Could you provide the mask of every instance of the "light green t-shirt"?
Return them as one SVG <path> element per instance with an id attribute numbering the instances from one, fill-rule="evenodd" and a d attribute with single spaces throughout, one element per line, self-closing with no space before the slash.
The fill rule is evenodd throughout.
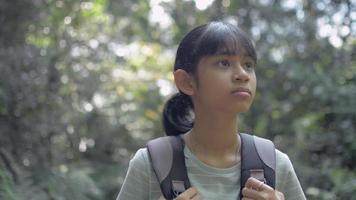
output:
<path id="1" fill-rule="evenodd" d="M 207 165 L 195 157 L 187 147 L 185 147 L 184 152 L 188 174 L 188 176 L 192 186 L 195 186 L 204 200 L 236 200 L 240 193 L 240 163 L 230 168 L 215 168 Z M 127 174 L 121 189 L 117 198 L 117 200 L 158 200 L 161 195 L 160 187 L 152 167 L 148 155 L 146 147 L 138 150 L 130 162 Z M 276 189 L 282 192 L 285 196 L 285 200 L 304 200 L 306 199 L 303 192 L 290 160 L 288 156 L 280 151 L 276 150 Z"/>

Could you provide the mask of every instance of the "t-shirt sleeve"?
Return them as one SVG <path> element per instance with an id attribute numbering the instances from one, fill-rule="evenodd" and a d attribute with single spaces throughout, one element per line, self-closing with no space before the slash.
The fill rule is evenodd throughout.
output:
<path id="1" fill-rule="evenodd" d="M 281 191 L 284 195 L 286 200 L 306 200 L 306 198 L 303 191 L 296 174 L 292 164 L 288 156 L 285 154 L 277 150 L 276 154 L 277 154 L 277 166 L 276 172 L 277 172 L 276 176 L 277 180 L 276 185 L 277 190 Z"/>
<path id="2" fill-rule="evenodd" d="M 116 200 L 140 200 L 149 199 L 149 186 L 150 188 L 149 179 L 149 162 L 144 154 L 145 153 L 144 149 L 139 149 L 134 156 L 130 161 L 127 173 L 124 181 Z"/>

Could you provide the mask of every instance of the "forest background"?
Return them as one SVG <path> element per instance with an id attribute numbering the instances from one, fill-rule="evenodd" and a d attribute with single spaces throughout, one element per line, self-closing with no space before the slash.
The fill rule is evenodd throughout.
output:
<path id="1" fill-rule="evenodd" d="M 119 191 L 132 155 L 151 138 L 164 135 L 161 124 L 161 112 L 164 101 L 176 91 L 172 81 L 171 71 L 177 44 L 186 32 L 197 25 L 213 20 L 226 20 L 241 26 L 255 41 L 258 54 L 258 65 L 257 70 L 258 84 L 257 95 L 251 111 L 242 116 L 242 131 L 249 132 L 272 139 L 279 149 L 289 154 L 308 199 L 313 200 L 356 199 L 356 65 L 355 61 L 356 33 L 356 0 L 248 0 L 135 0 L 0 0 L 0 199 L 9 200 L 59 200 L 66 199 L 87 200 L 114 199 Z"/>

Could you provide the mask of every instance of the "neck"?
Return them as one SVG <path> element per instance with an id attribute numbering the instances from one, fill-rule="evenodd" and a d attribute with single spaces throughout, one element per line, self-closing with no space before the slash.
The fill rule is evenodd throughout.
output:
<path id="1" fill-rule="evenodd" d="M 214 157 L 225 156 L 229 154 L 235 154 L 240 146 L 239 139 L 238 141 L 236 135 L 238 131 L 237 123 L 238 119 L 237 115 L 226 116 L 226 114 L 208 114 L 204 113 L 204 115 L 196 113 L 193 129 L 185 135 L 188 144 L 195 153 L 208 155 Z"/>

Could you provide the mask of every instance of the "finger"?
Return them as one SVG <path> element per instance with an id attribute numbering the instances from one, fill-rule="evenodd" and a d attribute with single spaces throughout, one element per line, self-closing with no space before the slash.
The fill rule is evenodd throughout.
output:
<path id="1" fill-rule="evenodd" d="M 189 188 L 187 191 L 186 189 L 187 195 L 189 198 L 193 198 L 198 195 L 198 192 L 196 188 L 194 187 Z"/>
<path id="2" fill-rule="evenodd" d="M 283 193 L 276 190 L 275 189 L 276 195 L 277 196 L 279 200 L 285 200 L 284 194 Z"/>
<path id="3" fill-rule="evenodd" d="M 158 200 L 166 200 L 163 196 L 162 194 Z"/>
<path id="4" fill-rule="evenodd" d="M 246 181 L 245 186 L 245 187 L 254 189 L 260 191 L 264 190 L 267 191 L 273 191 L 274 189 L 260 181 L 255 178 L 251 177 Z"/>
<path id="5" fill-rule="evenodd" d="M 198 192 L 197 195 L 196 195 L 191 199 L 194 200 L 203 200 L 203 199 Z"/>
<path id="6" fill-rule="evenodd" d="M 175 200 L 181 200 L 190 199 L 196 196 L 198 193 L 197 189 L 194 187 L 192 187 L 190 188 L 179 195 Z"/>
<path id="7" fill-rule="evenodd" d="M 242 194 L 244 198 L 249 198 L 255 200 L 270 199 L 281 200 L 285 200 L 283 193 L 274 190 L 270 191 L 260 191 L 250 188 L 245 187 L 242 191 Z"/>
<path id="8" fill-rule="evenodd" d="M 262 193 L 261 195 L 262 192 L 260 192 L 254 189 L 245 187 L 244 189 L 243 187 L 242 194 L 244 198 L 256 199 L 260 199 L 262 197 Z"/>
<path id="9" fill-rule="evenodd" d="M 245 187 L 250 188 L 256 188 L 260 185 L 261 181 L 257 180 L 256 178 L 251 177 L 249 178 L 248 179 L 245 184 Z"/>

